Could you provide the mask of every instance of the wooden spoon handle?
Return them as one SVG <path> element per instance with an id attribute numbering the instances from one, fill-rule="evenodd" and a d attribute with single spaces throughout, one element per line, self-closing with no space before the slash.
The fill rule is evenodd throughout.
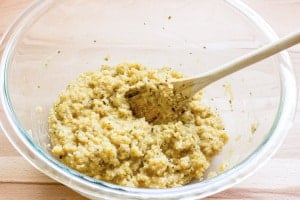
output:
<path id="1" fill-rule="evenodd" d="M 237 58 L 218 67 L 212 70 L 202 74 L 199 76 L 193 78 L 189 78 L 178 81 L 176 81 L 173 83 L 175 90 L 183 90 L 192 87 L 189 90 L 190 95 L 192 95 L 199 90 L 213 82 L 221 78 L 255 63 L 273 55 L 281 51 L 299 43 L 300 41 L 300 31 L 297 31 L 267 45 L 257 49 L 247 54 Z"/>

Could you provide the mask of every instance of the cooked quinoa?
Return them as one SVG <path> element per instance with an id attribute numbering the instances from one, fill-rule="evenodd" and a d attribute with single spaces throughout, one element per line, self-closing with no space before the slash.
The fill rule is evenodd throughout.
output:
<path id="1" fill-rule="evenodd" d="M 153 84 L 153 81 L 145 83 L 141 86 L 137 86 L 133 87 L 126 92 L 125 95 L 132 111 L 133 115 L 139 118 L 144 117 L 146 121 L 147 121 L 153 124 L 158 124 L 167 123 L 173 121 L 178 120 L 181 115 L 185 112 L 188 102 L 188 98 L 183 96 L 183 94 L 175 92 L 172 84 L 167 80 L 158 84 Z"/>
<path id="2" fill-rule="evenodd" d="M 82 73 L 76 80 L 69 84 L 65 90 L 61 93 L 50 112 L 49 119 L 49 131 L 51 139 L 53 155 L 67 166 L 96 179 L 131 187 L 158 188 L 165 188 L 183 185 L 195 180 L 201 180 L 205 172 L 209 167 L 212 157 L 221 151 L 228 138 L 225 132 L 221 118 L 208 107 L 201 103 L 201 92 L 195 95 L 185 108 L 183 113 L 167 123 L 154 124 L 147 121 L 143 118 L 136 118 L 131 110 L 125 94 L 129 89 L 142 86 L 146 84 L 150 87 L 162 82 L 167 83 L 183 77 L 180 73 L 174 71 L 169 68 L 149 69 L 141 65 L 124 63 L 115 67 L 103 66 L 99 71 Z"/>

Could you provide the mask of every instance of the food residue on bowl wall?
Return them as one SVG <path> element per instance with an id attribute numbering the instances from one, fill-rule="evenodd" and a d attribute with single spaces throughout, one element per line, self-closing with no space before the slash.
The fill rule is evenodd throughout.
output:
<path id="1" fill-rule="evenodd" d="M 109 61 L 110 60 L 110 56 L 108 55 L 107 54 L 104 58 L 105 61 Z"/>
<path id="2" fill-rule="evenodd" d="M 36 112 L 39 113 L 43 112 L 43 108 L 41 106 L 37 106 L 35 109 Z"/>
<path id="3" fill-rule="evenodd" d="M 234 108 L 232 106 L 234 97 L 233 95 L 232 88 L 230 83 L 225 83 L 224 85 L 223 83 L 224 90 L 225 88 L 225 93 L 229 98 L 228 102 L 229 102 L 231 110 Z"/>
<path id="4" fill-rule="evenodd" d="M 215 171 L 210 171 L 207 176 L 207 179 L 210 179 L 215 177 L 219 174 Z"/>
<path id="5" fill-rule="evenodd" d="M 251 128 L 251 134 L 253 134 L 257 131 L 258 125 L 258 123 L 252 123 L 251 126 L 250 130 Z"/>
<path id="6" fill-rule="evenodd" d="M 155 85 L 160 82 L 170 82 L 183 76 L 169 68 L 149 69 L 141 65 L 124 63 L 115 67 L 105 66 L 94 72 L 87 72 L 80 75 L 77 79 L 70 83 L 67 87 L 59 96 L 50 112 L 49 119 L 49 130 L 53 155 L 67 166 L 93 178 L 129 187 L 158 188 L 165 188 L 183 185 L 195 180 L 201 180 L 209 166 L 213 157 L 220 152 L 227 141 L 228 137 L 224 130 L 222 119 L 208 107 L 201 103 L 202 93 L 196 94 L 187 106 L 185 112 L 177 118 L 167 123 L 155 124 L 149 123 L 143 118 L 135 117 L 125 96 L 126 92 L 132 87 L 137 87 L 146 83 Z"/>
<path id="7" fill-rule="evenodd" d="M 218 172 L 221 173 L 222 173 L 229 169 L 229 165 L 230 166 L 228 161 L 226 161 L 222 163 L 219 167 Z"/>

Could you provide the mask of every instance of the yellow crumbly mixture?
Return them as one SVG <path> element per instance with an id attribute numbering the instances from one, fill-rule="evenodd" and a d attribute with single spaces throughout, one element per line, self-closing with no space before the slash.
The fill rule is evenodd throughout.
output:
<path id="1" fill-rule="evenodd" d="M 219 152 L 227 141 L 227 137 L 220 117 L 201 103 L 201 92 L 194 96 L 191 102 L 186 106 L 186 110 L 175 120 L 167 123 L 155 124 L 147 122 L 144 118 L 138 118 L 133 115 L 125 95 L 130 88 L 142 86 L 146 83 L 156 85 L 161 82 L 169 82 L 183 76 L 169 68 L 149 69 L 138 64 L 131 64 L 125 63 L 114 67 L 104 66 L 98 71 L 85 73 L 67 86 L 66 90 L 61 93 L 50 112 L 49 119 L 49 128 L 52 146 L 52 152 L 55 157 L 68 166 L 93 178 L 125 186 L 134 187 L 165 188 L 183 185 L 195 180 L 201 180 L 210 163 L 211 158 Z"/>
<path id="2" fill-rule="evenodd" d="M 145 117 L 145 120 L 154 124 L 158 124 L 167 123 L 171 121 L 178 120 L 179 118 L 186 109 L 188 103 L 188 99 L 186 98 L 180 93 L 175 92 L 173 86 L 170 82 L 163 82 L 158 84 L 154 84 L 150 81 L 141 86 L 133 87 L 126 92 L 125 95 L 132 111 L 133 115 L 139 118 L 141 117 Z"/>

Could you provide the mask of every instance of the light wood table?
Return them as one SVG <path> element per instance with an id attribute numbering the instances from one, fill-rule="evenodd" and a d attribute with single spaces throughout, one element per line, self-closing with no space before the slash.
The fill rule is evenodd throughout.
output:
<path id="1" fill-rule="evenodd" d="M 272 159 L 254 175 L 243 182 L 232 188 L 206 199 L 296 199 L 300 199 L 300 111 L 298 106 L 298 110 L 293 128 L 290 131 L 282 146 Z M 66 199 L 75 200 L 85 199 L 75 192 L 47 177 L 35 169 L 16 152 L 2 132 L 0 134 L 0 199 L 7 199 L 11 200 L 18 199 L 27 200 L 31 199 L 44 200 L 68 200 Z M 281 36 L 300 28 L 300 0 L 246 0 L 246 2 L 260 14 L 275 30 Z M 30 4 L 33 0 L 0 0 L 0 36 L 22 10 Z M 296 73 L 297 77 L 300 77 L 300 45 L 289 50 Z M 300 99 L 297 104 L 300 105 Z M 298 87 L 300 86 L 298 80 Z"/>

